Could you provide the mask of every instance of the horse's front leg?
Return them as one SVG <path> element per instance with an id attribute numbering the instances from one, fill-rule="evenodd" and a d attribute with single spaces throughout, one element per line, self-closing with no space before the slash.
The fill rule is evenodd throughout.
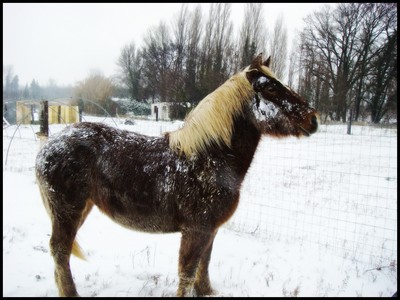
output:
<path id="1" fill-rule="evenodd" d="M 212 239 L 208 247 L 203 254 L 201 258 L 196 272 L 196 276 L 194 286 L 195 291 L 197 295 L 197 296 L 201 296 L 210 295 L 214 294 L 215 292 L 212 288 L 210 282 L 208 269 L 212 251 L 213 243 L 216 233 L 215 231 L 215 233 L 212 237 Z"/>
<path id="2" fill-rule="evenodd" d="M 196 273 L 199 263 L 203 256 L 211 247 L 214 237 L 214 232 L 207 230 L 184 229 L 182 232 L 181 242 L 179 256 L 179 285 L 177 295 L 181 297 L 192 295 L 196 277 Z M 207 256 L 212 255 L 209 252 Z"/>

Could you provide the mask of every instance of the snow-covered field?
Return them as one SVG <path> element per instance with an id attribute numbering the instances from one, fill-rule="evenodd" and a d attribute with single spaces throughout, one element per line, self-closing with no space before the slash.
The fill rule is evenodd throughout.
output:
<path id="1" fill-rule="evenodd" d="M 263 138 L 243 186 L 241 202 L 233 218 L 220 229 L 215 241 L 210 266 L 210 277 L 217 296 L 390 296 L 397 290 L 397 130 L 364 126 L 353 126 L 351 135 L 346 135 L 346 125 L 322 125 L 320 131 L 311 137 L 304 139 L 291 138 L 282 140 Z M 53 262 L 49 253 L 48 242 L 51 231 L 49 219 L 42 204 L 34 175 L 34 160 L 40 145 L 34 133 L 40 130 L 38 125 L 23 125 L 3 128 L 3 296 L 58 296 L 53 276 Z M 177 266 L 180 234 L 152 234 L 130 231 L 114 223 L 94 208 L 78 234 L 78 240 L 88 259 L 84 261 L 71 257 L 71 267 L 80 296 L 175 296 L 178 282 Z M 118 119 L 99 119 L 105 123 L 150 135 L 156 135 L 179 128 L 182 122 L 156 122 L 137 120 L 135 125 L 125 125 Z M 66 125 L 50 125 L 51 135 L 60 130 Z"/>

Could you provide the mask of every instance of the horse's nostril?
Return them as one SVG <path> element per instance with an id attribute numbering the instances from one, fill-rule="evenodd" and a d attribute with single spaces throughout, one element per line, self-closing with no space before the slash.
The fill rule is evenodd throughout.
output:
<path id="1" fill-rule="evenodd" d="M 314 126 L 318 126 L 318 120 L 316 116 L 314 114 L 311 118 L 311 124 Z"/>

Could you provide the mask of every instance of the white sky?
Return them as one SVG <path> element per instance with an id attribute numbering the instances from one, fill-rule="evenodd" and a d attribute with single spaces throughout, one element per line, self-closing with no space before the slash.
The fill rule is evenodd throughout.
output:
<path id="1" fill-rule="evenodd" d="M 182 3 L 112 3 L 97 3 L 93 4 L 67 3 L 38 4 L 34 3 L 3 3 L 3 67 L 12 65 L 14 74 L 19 76 L 20 87 L 36 79 L 41 86 L 47 85 L 50 79 L 54 80 L 57 85 L 68 85 L 84 79 L 93 71 L 99 71 L 106 76 L 114 76 L 118 70 L 116 63 L 122 47 L 132 42 L 139 46 L 143 39 L 144 35 L 150 27 L 158 25 L 162 19 L 169 26 L 181 7 Z M 264 3 L 265 20 L 268 30 L 272 31 L 277 16 L 283 15 L 288 32 L 288 42 L 290 46 L 295 32 L 304 26 L 303 18 L 313 11 L 321 8 L 325 4 L 317 3 Z M 232 4 L 231 19 L 235 25 L 234 34 L 241 25 L 244 12 L 244 3 Z M 208 13 L 209 3 L 201 3 L 204 17 Z M 197 3 L 191 3 L 189 7 L 194 7 Z"/>

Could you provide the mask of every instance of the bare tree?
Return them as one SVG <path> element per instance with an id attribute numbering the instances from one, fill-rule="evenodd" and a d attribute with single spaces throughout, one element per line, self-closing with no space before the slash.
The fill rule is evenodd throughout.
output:
<path id="1" fill-rule="evenodd" d="M 358 62 L 358 68 L 356 76 L 354 110 L 355 110 L 354 119 L 357 120 L 360 114 L 363 99 L 365 99 L 365 93 L 367 89 L 366 83 L 371 69 L 375 67 L 372 62 L 378 54 L 381 49 L 380 44 L 390 39 L 389 36 L 395 29 L 397 30 L 397 9 L 394 3 L 390 4 L 386 3 L 364 3 L 361 7 L 363 17 L 361 27 L 360 37 L 361 45 Z"/>
<path id="2" fill-rule="evenodd" d="M 230 70 L 227 61 L 227 57 L 229 56 L 232 44 L 231 38 L 233 25 L 230 20 L 231 4 L 229 3 L 215 3 L 215 12 L 214 14 L 216 18 L 211 18 L 212 14 L 210 11 L 210 16 L 209 22 L 214 22 L 215 25 L 212 34 L 212 47 L 213 63 L 212 68 L 214 72 L 214 76 L 216 74 L 228 76 L 230 74 Z M 220 84 L 225 81 L 225 79 L 218 83 Z"/>
<path id="3" fill-rule="evenodd" d="M 318 73 L 316 69 L 312 70 L 315 76 L 324 76 L 328 81 L 333 92 L 333 98 L 334 108 L 337 118 L 341 118 L 345 123 L 346 119 L 346 113 L 349 106 L 348 95 L 351 88 L 350 83 L 352 79 L 350 75 L 354 74 L 354 63 L 353 58 L 356 53 L 356 35 L 361 19 L 360 13 L 356 6 L 357 4 L 350 5 L 352 6 L 339 8 L 332 12 L 328 6 L 322 12 L 316 12 L 312 15 L 308 17 L 306 21 L 307 25 L 304 32 L 304 42 L 307 48 L 314 52 L 325 61 L 326 68 L 323 73 Z"/>
<path id="4" fill-rule="evenodd" d="M 34 79 L 31 81 L 30 88 L 30 94 L 33 100 L 34 99 L 40 99 L 42 95 L 42 90 L 38 82 Z"/>
<path id="5" fill-rule="evenodd" d="M 300 52 L 299 50 L 300 48 L 297 36 L 293 38 L 291 51 L 289 56 L 288 77 L 288 86 L 292 87 L 295 91 L 296 89 L 296 76 L 299 72 L 299 64 L 300 58 L 299 54 Z"/>
<path id="6" fill-rule="evenodd" d="M 357 115 L 362 100 L 366 95 L 367 87 L 366 83 L 370 78 L 370 72 L 377 67 L 370 63 L 376 59 L 384 39 L 382 34 L 387 28 L 391 28 L 394 18 L 393 4 L 388 10 L 388 4 L 352 3 L 340 3 L 333 11 L 328 7 L 309 16 L 306 20 L 306 26 L 303 32 L 303 47 L 309 51 L 303 62 L 303 66 L 312 66 L 307 75 L 321 80 L 324 84 L 328 84 L 332 95 L 331 108 L 334 112 L 336 120 L 346 121 L 348 110 L 356 108 Z"/>
<path id="7" fill-rule="evenodd" d="M 266 44 L 267 32 L 263 16 L 264 13 L 263 8 L 263 3 L 246 3 L 243 22 L 240 29 L 238 45 L 239 47 L 239 57 L 240 57 L 238 69 L 242 67 L 247 66 L 258 53 L 264 52 L 266 48 Z"/>
<path id="8" fill-rule="evenodd" d="M 113 92 L 113 85 L 111 80 L 98 73 L 92 73 L 85 79 L 77 84 L 74 91 L 74 96 L 79 99 L 88 100 L 87 102 L 84 102 L 84 112 L 92 114 L 102 114 L 105 112 L 96 105 L 98 105 L 109 112 L 112 112 L 113 106 L 111 100 L 111 96 Z"/>
<path id="9" fill-rule="evenodd" d="M 15 100 L 16 98 L 15 92 L 15 88 L 13 88 L 13 85 L 15 85 L 15 81 L 14 80 L 16 75 L 14 75 L 13 70 L 13 66 L 11 65 L 3 65 L 3 100 Z"/>
<path id="10" fill-rule="evenodd" d="M 284 18 L 282 13 L 276 20 L 273 32 L 271 38 L 269 42 L 270 54 L 272 58 L 271 61 L 271 69 L 274 71 L 278 78 L 284 78 L 286 74 L 287 47 L 287 30 L 284 24 Z"/>
<path id="11" fill-rule="evenodd" d="M 199 81 L 199 77 L 198 75 L 200 67 L 200 45 L 202 30 L 202 18 L 201 7 L 198 5 L 189 15 L 189 20 L 190 20 L 188 32 L 187 58 L 186 63 L 186 76 L 185 83 L 186 91 L 188 99 L 191 103 L 198 103 L 201 99 L 201 98 L 198 86 Z"/>
<path id="12" fill-rule="evenodd" d="M 371 92 L 371 96 L 367 98 L 368 107 L 371 113 L 371 121 L 374 123 L 379 123 L 382 118 L 395 103 L 391 103 L 396 100 L 397 84 L 397 29 L 389 36 L 387 41 L 380 50 L 376 58 L 372 63 L 374 68 L 369 86 L 369 91 Z"/>
<path id="13" fill-rule="evenodd" d="M 136 100 L 140 101 L 142 99 L 140 81 L 141 77 L 142 65 L 142 60 L 140 51 L 136 49 L 135 43 L 133 42 L 122 48 L 117 64 L 120 69 L 119 78 L 123 85 L 127 87 L 129 96 L 132 100 Z"/>
<path id="14" fill-rule="evenodd" d="M 156 96 L 161 102 L 169 101 L 168 92 L 171 76 L 169 76 L 173 66 L 174 58 L 171 42 L 170 32 L 167 26 L 162 21 L 158 26 L 149 30 L 144 40 L 143 55 L 143 74 L 146 84 L 146 89 L 147 95 L 152 97 L 154 102 Z"/>
<path id="15" fill-rule="evenodd" d="M 202 46 L 201 66 L 200 75 L 201 94 L 204 96 L 224 82 L 234 70 L 234 66 L 230 63 L 230 57 L 233 53 L 232 32 L 233 25 L 230 19 L 230 15 L 231 3 L 212 3 L 210 7 L 208 19 L 205 26 L 205 33 Z"/>
<path id="16" fill-rule="evenodd" d="M 172 41 L 173 63 L 171 72 L 170 77 L 170 90 L 169 92 L 170 100 L 176 102 L 185 100 L 186 96 L 185 85 L 184 63 L 187 57 L 187 52 L 189 36 L 188 27 L 189 25 L 188 14 L 189 16 L 187 4 L 182 4 L 181 8 L 173 23 L 172 32 L 173 36 Z"/>

